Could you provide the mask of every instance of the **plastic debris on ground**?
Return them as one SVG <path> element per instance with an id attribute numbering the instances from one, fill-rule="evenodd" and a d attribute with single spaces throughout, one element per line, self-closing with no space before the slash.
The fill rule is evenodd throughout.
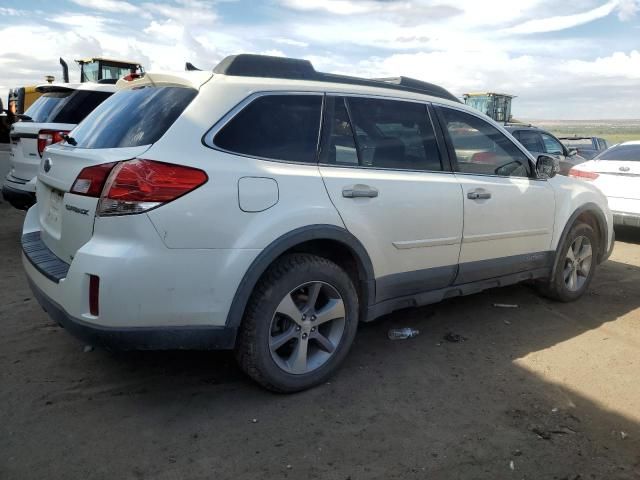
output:
<path id="1" fill-rule="evenodd" d="M 399 340 L 411 338 L 415 337 L 419 334 L 419 330 L 408 327 L 402 328 L 393 328 L 388 331 L 388 338 L 392 340 Z"/>

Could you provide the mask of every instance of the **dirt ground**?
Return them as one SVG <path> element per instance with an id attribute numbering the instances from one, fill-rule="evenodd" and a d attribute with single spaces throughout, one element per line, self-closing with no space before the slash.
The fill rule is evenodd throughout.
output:
<path id="1" fill-rule="evenodd" d="M 113 354 L 98 350 L 84 353 L 84 345 L 52 323 L 34 300 L 21 271 L 19 237 L 23 214 L 0 203 L 0 465 L 1 479 L 237 479 L 242 478 L 341 479 L 640 479 L 640 232 L 621 231 L 612 260 L 601 266 L 587 296 L 573 304 L 556 304 L 541 298 L 528 286 L 498 289 L 424 308 L 399 312 L 362 327 L 343 369 L 327 384 L 297 395 L 276 395 L 260 389 L 240 372 L 229 353 L 172 352 Z M 422 331 L 415 339 L 391 342 L 386 335 L 388 328 L 409 325 Z M 443 340 L 447 332 L 464 337 L 458 343 Z M 518 308 L 495 308 L 494 303 L 518 304 Z"/>

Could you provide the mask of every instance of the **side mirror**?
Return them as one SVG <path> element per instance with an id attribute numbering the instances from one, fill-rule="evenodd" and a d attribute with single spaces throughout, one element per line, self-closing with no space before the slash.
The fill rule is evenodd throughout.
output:
<path id="1" fill-rule="evenodd" d="M 573 156 L 577 155 L 578 152 L 576 148 L 569 148 L 568 151 L 568 156 Z"/>
<path id="2" fill-rule="evenodd" d="M 552 157 L 545 155 L 540 155 L 537 159 L 536 166 L 536 170 L 538 178 L 548 179 L 549 178 L 553 178 L 559 171 L 559 162 Z"/>

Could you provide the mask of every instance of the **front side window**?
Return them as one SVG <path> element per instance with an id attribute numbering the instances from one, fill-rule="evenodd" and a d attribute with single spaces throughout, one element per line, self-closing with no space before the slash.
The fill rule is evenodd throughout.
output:
<path id="1" fill-rule="evenodd" d="M 322 95 L 275 94 L 262 96 L 254 100 L 235 116 L 215 135 L 214 142 L 216 146 L 230 152 L 250 156 L 285 161 L 309 163 L 316 163 L 316 157 L 322 105 Z"/>
<path id="2" fill-rule="evenodd" d="M 328 102 L 325 114 L 325 131 L 321 161 L 324 163 L 387 169 L 431 171 L 442 171 L 442 166 L 434 132 L 425 104 L 393 100 L 353 97 L 346 99 L 349 115 L 345 107 L 344 99 L 338 97 Z"/>
<path id="3" fill-rule="evenodd" d="M 541 132 L 541 136 L 545 147 L 545 152 L 550 154 L 559 155 L 563 155 L 564 151 L 560 142 L 550 135 Z"/>
<path id="4" fill-rule="evenodd" d="M 457 163 L 457 170 L 464 173 L 516 177 L 530 177 L 531 169 L 527 156 L 508 138 L 496 128 L 485 121 L 473 115 L 449 108 L 440 107 L 447 132 L 454 150 Z"/>

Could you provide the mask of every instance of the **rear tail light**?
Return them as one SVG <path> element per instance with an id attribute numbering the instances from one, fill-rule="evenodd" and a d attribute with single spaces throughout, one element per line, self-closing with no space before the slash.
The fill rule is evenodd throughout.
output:
<path id="1" fill-rule="evenodd" d="M 588 181 L 593 181 L 599 177 L 598 173 L 582 170 L 578 168 L 574 167 L 569 170 L 568 177 L 579 178 Z"/>
<path id="2" fill-rule="evenodd" d="M 131 214 L 141 213 L 174 200 L 197 188 L 206 182 L 208 178 L 205 172 L 195 168 L 141 159 L 135 159 L 127 161 L 107 163 L 84 168 L 73 183 L 71 193 L 91 197 L 100 198 L 97 214 L 103 216 Z"/>
<path id="3" fill-rule="evenodd" d="M 69 131 L 51 130 L 40 130 L 38 134 L 37 143 L 38 152 L 41 158 L 45 148 L 50 145 L 60 142 L 64 140 L 63 135 L 69 133 Z"/>
<path id="4" fill-rule="evenodd" d="M 90 314 L 94 316 L 99 316 L 99 294 L 100 278 L 95 275 L 89 275 L 89 306 Z"/>
<path id="5" fill-rule="evenodd" d="M 98 198 L 101 194 L 105 183 L 109 174 L 117 162 L 113 162 L 84 168 L 80 173 L 72 185 L 71 192 L 80 195 Z"/>
<path id="6" fill-rule="evenodd" d="M 119 163 L 111 172 L 104 188 L 97 214 L 103 216 L 133 214 L 141 213 L 174 200 L 197 188 L 206 182 L 208 178 L 205 172 L 195 168 L 141 159 L 136 159 Z"/>

